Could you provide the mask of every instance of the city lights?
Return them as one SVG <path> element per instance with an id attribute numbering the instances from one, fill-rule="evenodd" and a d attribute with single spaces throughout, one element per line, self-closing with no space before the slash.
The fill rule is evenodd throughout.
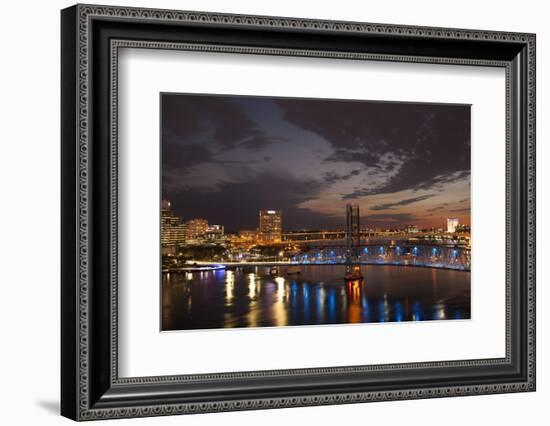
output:
<path id="1" fill-rule="evenodd" d="M 461 105 L 434 105 L 423 103 L 396 103 L 220 95 L 166 94 L 162 95 L 162 190 L 160 239 L 163 304 L 163 330 L 224 328 L 463 319 L 470 319 L 470 278 L 472 245 L 470 225 L 470 106 Z"/>
<path id="2" fill-rule="evenodd" d="M 254 230 L 240 230 L 227 233 L 223 224 L 211 224 L 204 218 L 183 219 L 174 213 L 172 202 L 163 199 L 161 220 L 163 265 L 163 271 L 194 270 L 207 271 L 224 265 L 253 263 L 260 264 L 377 264 L 407 265 L 469 270 L 471 246 L 469 228 L 459 223 L 457 218 L 447 219 L 446 232 L 435 228 L 425 229 L 409 224 L 400 229 L 373 230 L 367 227 L 361 228 L 359 205 L 347 205 L 345 213 L 347 230 L 306 230 L 283 232 L 282 210 L 259 210 L 258 215 L 258 228 Z M 450 228 L 454 228 L 455 232 L 449 233 Z"/>

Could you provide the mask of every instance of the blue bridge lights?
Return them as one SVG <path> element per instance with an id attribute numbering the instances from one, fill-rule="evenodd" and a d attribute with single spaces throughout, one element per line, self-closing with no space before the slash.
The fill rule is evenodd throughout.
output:
<path id="1" fill-rule="evenodd" d="M 417 244 L 411 245 L 402 243 L 394 244 L 362 246 L 357 251 L 357 256 L 354 262 L 366 265 L 370 264 L 416 266 L 424 267 L 443 268 L 470 271 L 470 250 L 466 247 L 451 247 Z M 346 264 L 348 257 L 347 247 L 329 247 L 327 248 L 313 248 L 308 252 L 292 254 L 289 259 L 292 264 L 305 264 L 314 265 L 333 264 L 331 265 Z"/>
<path id="2" fill-rule="evenodd" d="M 451 254 L 451 258 L 455 261 L 458 259 L 459 255 L 459 254 L 457 249 L 453 249 Z"/>

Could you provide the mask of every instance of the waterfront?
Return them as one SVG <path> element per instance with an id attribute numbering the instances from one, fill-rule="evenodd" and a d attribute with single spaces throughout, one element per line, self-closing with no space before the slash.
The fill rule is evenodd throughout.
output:
<path id="1" fill-rule="evenodd" d="M 344 265 L 300 265 L 301 274 L 287 275 L 288 267 L 282 266 L 273 271 L 271 267 L 254 267 L 187 273 L 162 273 L 162 331 L 177 330 L 333 324 L 470 319 L 470 272 L 443 269 L 386 265 L 361 266 L 364 279 L 344 282 Z"/>

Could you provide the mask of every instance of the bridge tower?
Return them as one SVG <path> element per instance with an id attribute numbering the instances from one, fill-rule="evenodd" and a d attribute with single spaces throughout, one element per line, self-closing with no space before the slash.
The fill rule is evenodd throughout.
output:
<path id="1" fill-rule="evenodd" d="M 359 206 L 355 205 L 347 204 L 346 207 L 346 258 L 347 263 L 352 263 L 357 260 L 359 256 L 360 238 L 360 221 Z"/>

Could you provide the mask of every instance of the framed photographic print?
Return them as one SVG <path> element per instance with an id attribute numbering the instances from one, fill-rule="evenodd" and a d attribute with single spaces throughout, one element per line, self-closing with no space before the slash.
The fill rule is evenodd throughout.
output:
<path id="1" fill-rule="evenodd" d="M 217 95 L 161 93 L 162 206 L 161 211 L 162 273 L 162 331 L 200 329 L 470 319 L 470 242 L 470 105 Z"/>
<path id="2" fill-rule="evenodd" d="M 132 417 L 528 391 L 535 391 L 535 38 L 532 34 L 83 5 L 62 10 L 62 415 L 75 420 Z"/>

